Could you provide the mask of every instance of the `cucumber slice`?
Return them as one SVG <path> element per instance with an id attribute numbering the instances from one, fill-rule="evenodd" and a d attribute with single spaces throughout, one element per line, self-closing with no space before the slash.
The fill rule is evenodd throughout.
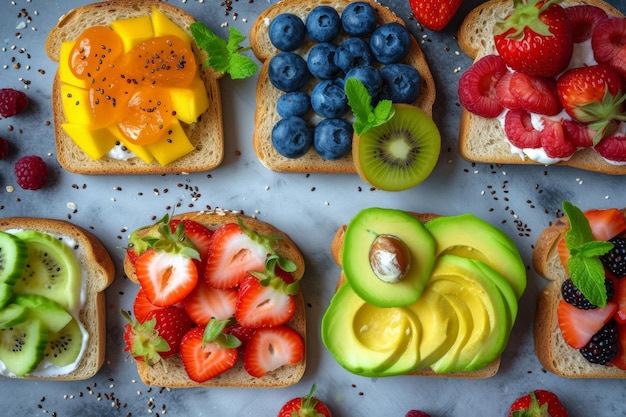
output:
<path id="1" fill-rule="evenodd" d="M 28 249 L 28 257 L 25 270 L 21 278 L 16 281 L 14 289 L 15 294 L 32 294 L 41 295 L 57 302 L 70 311 L 74 310 L 80 303 L 80 298 L 82 281 L 80 267 L 72 249 L 55 237 L 45 233 L 34 231 L 23 231 L 16 233 L 17 237 L 24 241 Z"/>
<path id="2" fill-rule="evenodd" d="M 13 285 L 0 282 L 0 308 L 3 308 L 9 304 L 13 296 Z"/>
<path id="3" fill-rule="evenodd" d="M 65 327 L 73 318 L 60 304 L 43 296 L 37 295 L 16 295 L 13 300 L 13 302 L 28 309 L 30 317 L 41 320 L 49 331 L 54 333 L 59 331 Z"/>
<path id="4" fill-rule="evenodd" d="M 61 367 L 71 364 L 76 360 L 82 349 L 82 334 L 80 325 L 76 319 L 72 319 L 65 327 L 58 332 L 54 333 L 49 333 L 48 339 L 48 343 L 45 350 L 44 357 L 50 361 L 54 365 Z"/>
<path id="5" fill-rule="evenodd" d="M 0 359 L 9 371 L 18 376 L 22 376 L 35 370 L 43 358 L 48 338 L 48 330 L 40 320 L 32 319 L 6 329 L 0 329 Z"/>
<path id="6" fill-rule="evenodd" d="M 5 329 L 23 322 L 28 319 L 29 315 L 29 310 L 25 307 L 14 303 L 10 303 L 5 307 L 0 310 L 0 329 Z"/>
<path id="7" fill-rule="evenodd" d="M 17 279 L 21 277 L 24 271 L 26 265 L 26 261 L 28 257 L 28 251 L 25 243 L 15 236 L 6 232 L 0 231 L 0 283 L 5 283 L 11 285 L 15 283 Z"/>

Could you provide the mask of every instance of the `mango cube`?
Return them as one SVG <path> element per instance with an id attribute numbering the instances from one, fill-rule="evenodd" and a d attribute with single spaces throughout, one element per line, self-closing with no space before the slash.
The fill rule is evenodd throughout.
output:
<path id="1" fill-rule="evenodd" d="M 132 143 L 132 141 L 126 138 L 119 130 L 116 123 L 108 128 L 111 133 L 113 134 L 117 141 L 121 143 L 131 152 L 146 163 L 150 163 L 154 159 L 152 155 L 146 147 Z"/>
<path id="2" fill-rule="evenodd" d="M 170 35 L 173 35 L 183 40 L 190 48 L 192 40 L 188 33 L 186 32 L 173 22 L 157 7 L 153 7 L 151 18 L 155 37 Z"/>
<path id="3" fill-rule="evenodd" d="M 161 165 L 165 165 L 176 160 L 189 153 L 195 149 L 179 122 L 176 119 L 170 127 L 167 136 L 163 139 L 151 144 L 145 146 L 154 157 Z"/>
<path id="4" fill-rule="evenodd" d="M 61 125 L 62 128 L 72 139 L 91 159 L 95 160 L 99 159 L 110 151 L 115 145 L 116 139 L 107 128 L 104 129 L 90 130 L 88 126 L 72 123 L 66 123 Z"/>
<path id="5" fill-rule="evenodd" d="M 188 124 L 194 123 L 200 115 L 208 109 L 209 105 L 208 97 L 205 86 L 198 73 L 197 73 L 190 85 L 186 87 L 174 87 L 168 88 L 173 109 L 176 111 L 175 117 L 179 120 Z"/>
<path id="6" fill-rule="evenodd" d="M 58 75 L 61 82 L 83 88 L 88 88 L 88 84 L 87 80 L 80 79 L 74 75 L 70 68 L 69 60 L 71 51 L 75 43 L 76 42 L 63 42 L 61 45 L 59 58 Z"/>
<path id="7" fill-rule="evenodd" d="M 68 123 L 77 124 L 90 127 L 94 119 L 94 114 L 90 104 L 89 93 L 88 89 L 81 88 L 71 84 L 61 83 L 61 99 L 65 118 Z"/>
<path id="8" fill-rule="evenodd" d="M 133 47 L 142 42 L 155 36 L 154 35 L 150 16 L 140 16 L 131 18 L 115 20 L 110 24 L 112 28 L 123 40 L 125 53 L 126 52 L 130 51 Z"/>

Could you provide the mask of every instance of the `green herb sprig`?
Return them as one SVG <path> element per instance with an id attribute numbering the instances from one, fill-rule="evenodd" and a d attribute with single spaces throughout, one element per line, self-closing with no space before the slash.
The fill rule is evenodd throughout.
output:
<path id="1" fill-rule="evenodd" d="M 257 72 L 258 66 L 251 58 L 241 54 L 251 48 L 239 46 L 247 38 L 234 27 L 230 27 L 228 40 L 225 40 L 214 33 L 205 25 L 201 22 L 197 21 L 190 25 L 190 30 L 195 41 L 208 55 L 205 65 L 213 68 L 220 73 L 229 73 L 232 79 L 243 79 L 251 76 Z"/>
<path id="2" fill-rule="evenodd" d="M 588 221 L 581 210 L 566 200 L 563 204 L 564 212 L 568 218 L 570 227 L 564 236 L 566 246 L 570 253 L 568 264 L 569 273 L 573 283 L 590 302 L 599 307 L 606 307 L 607 297 L 604 268 L 599 257 L 611 250 L 613 244 L 606 241 L 598 241 L 593 238 L 591 228 Z"/>
<path id="3" fill-rule="evenodd" d="M 381 100 L 377 103 L 376 107 L 372 107 L 372 98 L 367 89 L 361 81 L 355 78 L 348 78 L 345 84 L 345 92 L 348 99 L 348 103 L 356 119 L 353 124 L 354 131 L 359 135 L 377 126 L 384 124 L 394 115 L 395 111 L 391 100 Z"/>

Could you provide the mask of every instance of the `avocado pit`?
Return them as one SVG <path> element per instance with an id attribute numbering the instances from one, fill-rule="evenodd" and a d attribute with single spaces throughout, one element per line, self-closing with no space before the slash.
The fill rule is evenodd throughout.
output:
<path id="1" fill-rule="evenodd" d="M 377 277 L 381 280 L 388 283 L 396 283 L 403 279 L 409 271 L 411 264 L 411 255 L 407 246 L 402 240 L 395 236 L 387 234 L 381 234 L 375 239 L 370 247 L 369 256 L 369 260 L 372 270 Z"/>

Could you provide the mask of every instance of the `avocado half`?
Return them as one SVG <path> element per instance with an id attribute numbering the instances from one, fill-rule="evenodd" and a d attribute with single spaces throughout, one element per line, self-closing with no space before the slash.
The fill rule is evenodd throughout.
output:
<path id="1" fill-rule="evenodd" d="M 420 297 L 429 279 L 434 266 L 436 243 L 431 234 L 417 218 L 401 210 L 381 208 L 367 208 L 358 213 L 347 226 L 344 237 L 342 253 L 342 264 L 344 275 L 356 294 L 367 302 L 379 307 L 398 307 L 410 305 Z M 400 240 L 406 247 L 410 256 L 410 265 L 403 278 L 395 282 L 384 281 L 374 272 L 370 260 L 370 250 L 375 240 L 382 235 L 392 236 Z"/>

